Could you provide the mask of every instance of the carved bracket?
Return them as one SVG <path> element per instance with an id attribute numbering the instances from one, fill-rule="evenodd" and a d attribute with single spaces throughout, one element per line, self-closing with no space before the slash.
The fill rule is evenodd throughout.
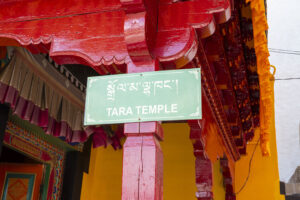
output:
<path id="1" fill-rule="evenodd" d="M 131 59 L 134 63 L 147 62 L 152 61 L 156 57 L 152 54 L 156 40 L 156 37 L 158 9 L 158 0 L 121 0 L 122 6 L 124 8 L 126 15 L 124 21 L 124 32 L 125 42 L 127 46 L 128 53 Z"/>

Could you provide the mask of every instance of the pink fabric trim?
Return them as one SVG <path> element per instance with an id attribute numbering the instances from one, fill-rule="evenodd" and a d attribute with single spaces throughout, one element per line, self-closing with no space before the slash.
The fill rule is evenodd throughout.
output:
<path id="1" fill-rule="evenodd" d="M 43 110 L 32 102 L 20 96 L 18 90 L 12 87 L 7 85 L 0 82 L 0 103 L 7 103 L 11 106 L 13 113 L 23 119 L 28 121 L 33 124 L 40 126 L 44 130 L 46 134 L 55 136 L 60 138 L 73 145 L 78 143 L 85 142 L 93 134 L 93 147 L 95 148 L 101 146 L 107 146 L 108 140 L 107 136 L 103 128 L 99 127 L 91 126 L 84 128 L 84 130 L 72 130 L 67 122 L 63 121 L 57 121 L 53 118 L 49 116 L 48 109 Z M 121 149 L 120 138 L 124 136 L 122 129 L 116 131 L 116 135 L 110 139 L 109 144 L 110 142 L 114 149 Z"/>
<path id="2" fill-rule="evenodd" d="M 95 148 L 101 146 L 105 146 L 106 148 L 107 144 L 107 136 L 105 132 L 102 127 L 96 127 L 94 128 L 93 141 L 93 147 Z"/>
<path id="3" fill-rule="evenodd" d="M 39 125 L 40 110 L 40 108 L 38 106 L 34 105 L 34 107 L 32 115 L 30 119 L 30 122 L 35 125 Z"/>
<path id="4" fill-rule="evenodd" d="M 86 129 L 88 131 L 82 130 L 71 130 L 70 126 L 64 121 L 57 121 L 51 117 L 50 117 L 47 109 L 43 110 L 36 105 L 32 102 L 20 96 L 18 91 L 14 88 L 5 84 L 0 83 L 0 103 L 9 103 L 14 114 L 15 114 L 21 118 L 30 122 L 43 128 L 46 134 L 52 135 L 56 137 L 59 137 L 69 143 L 74 144 L 85 142 L 88 138 L 88 137 L 94 133 L 94 127 L 90 127 Z M 100 142 L 95 142 L 98 144 Z"/>
<path id="5" fill-rule="evenodd" d="M 5 98 L 4 102 L 6 102 L 10 104 L 12 106 L 10 107 L 15 107 L 17 99 L 18 99 L 18 94 L 17 89 L 16 91 L 13 87 L 9 86 L 8 87 Z"/>
<path id="6" fill-rule="evenodd" d="M 47 109 L 43 110 L 40 110 L 39 112 L 39 116 L 38 125 L 41 127 L 46 128 L 48 125 L 49 118 L 48 111 Z"/>

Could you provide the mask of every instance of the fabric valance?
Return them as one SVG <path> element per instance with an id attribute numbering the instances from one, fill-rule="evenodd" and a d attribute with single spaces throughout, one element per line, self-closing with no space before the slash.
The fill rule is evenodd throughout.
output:
<path id="1" fill-rule="evenodd" d="M 106 145 L 107 139 L 106 133 L 102 127 L 83 127 L 84 103 L 84 98 L 85 94 L 72 85 L 68 79 L 64 77 L 51 66 L 43 60 L 39 64 L 39 60 L 22 48 L 16 48 L 10 61 L 0 72 L 0 102 L 9 104 L 13 113 L 25 120 L 42 128 L 47 134 L 59 137 L 69 143 L 74 144 L 86 141 L 89 136 L 95 133 L 93 139 L 94 147 Z"/>

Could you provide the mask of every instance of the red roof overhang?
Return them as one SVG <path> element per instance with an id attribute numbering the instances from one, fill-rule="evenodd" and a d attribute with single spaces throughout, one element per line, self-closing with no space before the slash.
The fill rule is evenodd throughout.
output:
<path id="1" fill-rule="evenodd" d="M 162 62 L 174 62 L 178 65 L 184 65 L 193 58 L 196 52 L 197 37 L 205 37 L 211 35 L 215 29 L 215 23 L 222 23 L 230 18 L 230 5 L 229 0 L 198 0 L 173 3 L 169 0 L 159 1 L 138 1 L 112 0 L 106 1 L 92 0 L 86 1 L 70 0 L 66 1 L 42 0 L 24 0 L 20 1 L 10 0 L 1 0 L 0 25 L 0 45 L 16 44 L 16 42 L 34 52 L 49 52 L 50 56 L 58 63 L 63 64 L 77 63 L 93 66 L 128 63 L 132 60 L 137 61 L 148 59 L 157 59 Z"/>

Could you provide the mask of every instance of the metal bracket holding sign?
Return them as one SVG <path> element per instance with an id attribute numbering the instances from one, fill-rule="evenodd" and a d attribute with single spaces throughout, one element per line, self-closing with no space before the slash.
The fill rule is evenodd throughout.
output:
<path id="1" fill-rule="evenodd" d="M 201 77 L 199 67 L 194 69 L 172 70 L 140 73 L 116 75 L 89 77 L 87 85 L 85 113 L 84 124 L 89 125 L 111 124 L 136 122 L 153 121 L 183 120 L 192 119 L 201 119 L 202 115 L 201 108 Z"/>

